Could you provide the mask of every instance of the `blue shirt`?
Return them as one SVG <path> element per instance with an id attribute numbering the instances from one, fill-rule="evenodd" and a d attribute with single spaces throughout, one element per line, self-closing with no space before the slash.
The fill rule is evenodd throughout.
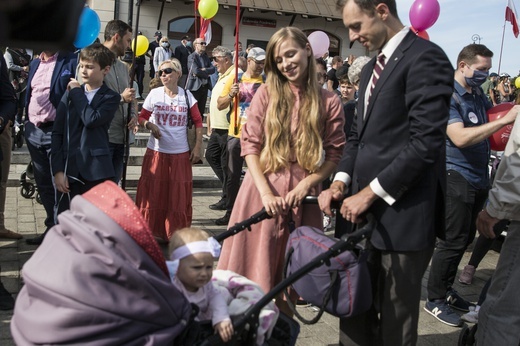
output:
<path id="1" fill-rule="evenodd" d="M 454 170 L 460 173 L 474 188 L 478 189 L 489 188 L 489 178 L 488 163 L 490 155 L 490 145 L 488 139 L 464 148 L 459 148 L 447 137 L 446 141 L 447 147 L 446 154 L 447 166 L 447 170 Z M 488 122 L 486 111 L 493 106 L 486 97 L 480 87 L 472 89 L 472 93 L 469 93 L 455 80 L 454 90 L 454 94 L 451 99 L 449 120 L 448 125 L 459 122 L 462 122 L 465 128 L 479 126 Z"/>

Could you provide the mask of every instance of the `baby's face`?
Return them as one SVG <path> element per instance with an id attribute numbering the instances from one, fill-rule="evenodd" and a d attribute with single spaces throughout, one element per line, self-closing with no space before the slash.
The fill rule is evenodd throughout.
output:
<path id="1" fill-rule="evenodd" d="M 178 279 L 181 281 L 186 289 L 191 292 L 195 292 L 200 288 L 207 284 L 212 279 L 213 263 L 213 256 L 209 253 L 196 253 L 180 260 L 179 268 L 177 274 Z"/>

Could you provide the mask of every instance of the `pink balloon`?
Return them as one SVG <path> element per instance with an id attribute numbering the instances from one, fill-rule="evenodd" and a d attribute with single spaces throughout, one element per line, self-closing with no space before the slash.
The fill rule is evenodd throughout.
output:
<path id="1" fill-rule="evenodd" d="M 416 30 L 420 32 L 425 30 L 431 27 L 437 20 L 439 16 L 440 12 L 440 3 L 436 0 L 415 0 L 410 9 L 409 15 L 410 21 L 412 25 Z"/>
<path id="2" fill-rule="evenodd" d="M 328 51 L 330 44 L 330 40 L 327 34 L 321 31 L 316 31 L 311 33 L 308 37 L 309 42 L 310 44 L 315 58 L 318 58 L 322 56 Z"/>

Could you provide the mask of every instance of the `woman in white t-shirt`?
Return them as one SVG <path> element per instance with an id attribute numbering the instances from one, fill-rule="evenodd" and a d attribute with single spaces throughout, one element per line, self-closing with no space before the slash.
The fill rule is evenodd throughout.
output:
<path id="1" fill-rule="evenodd" d="M 164 86 L 152 89 L 146 98 L 139 116 L 139 124 L 151 132 L 142 166 L 142 170 L 137 189 L 136 204 L 148 223 L 156 239 L 167 242 L 175 230 L 190 226 L 192 219 L 192 195 L 193 181 L 191 164 L 199 161 L 202 143 L 202 118 L 197 106 L 197 101 L 190 92 L 178 87 L 177 83 L 182 74 L 181 63 L 176 59 L 171 59 L 160 64 L 157 71 Z M 187 126 L 188 116 L 190 116 L 196 128 L 196 145 L 190 153 L 187 137 Z"/>

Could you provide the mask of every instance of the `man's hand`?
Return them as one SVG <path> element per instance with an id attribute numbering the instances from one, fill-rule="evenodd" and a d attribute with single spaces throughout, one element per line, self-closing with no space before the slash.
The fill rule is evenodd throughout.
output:
<path id="1" fill-rule="evenodd" d="M 69 188 L 69 184 L 67 176 L 62 172 L 57 172 L 54 177 L 57 190 L 62 193 L 66 193 L 70 192 Z"/>
<path id="2" fill-rule="evenodd" d="M 332 183 L 331 187 L 329 189 L 322 191 L 318 197 L 318 203 L 321 210 L 328 216 L 332 216 L 332 212 L 330 206 L 332 201 L 338 201 L 342 199 L 344 194 L 343 190 L 345 186 L 342 182 L 337 181 Z"/>
<path id="3" fill-rule="evenodd" d="M 495 237 L 494 227 L 500 220 L 489 215 L 489 214 L 484 208 L 479 214 L 476 223 L 477 229 L 481 235 L 485 236 L 487 238 L 494 239 Z"/>
<path id="4" fill-rule="evenodd" d="M 352 196 L 345 199 L 342 204 L 340 211 L 341 215 L 348 221 L 355 223 L 359 223 L 364 220 L 362 216 L 368 209 L 378 197 L 372 190 L 369 185 L 362 190 L 356 194 Z"/>
<path id="5" fill-rule="evenodd" d="M 520 105 L 515 105 L 503 118 L 506 123 L 509 124 L 513 123 L 516 119 L 517 116 L 520 111 Z"/>
<path id="6" fill-rule="evenodd" d="M 121 94 L 125 103 L 129 103 L 133 101 L 135 98 L 135 89 L 133 88 L 125 88 L 125 89 L 122 94 Z"/>
<path id="7" fill-rule="evenodd" d="M 152 134 L 156 139 L 160 139 L 161 138 L 161 134 L 160 130 L 157 125 L 149 122 L 146 124 L 148 129 L 150 130 Z"/>

